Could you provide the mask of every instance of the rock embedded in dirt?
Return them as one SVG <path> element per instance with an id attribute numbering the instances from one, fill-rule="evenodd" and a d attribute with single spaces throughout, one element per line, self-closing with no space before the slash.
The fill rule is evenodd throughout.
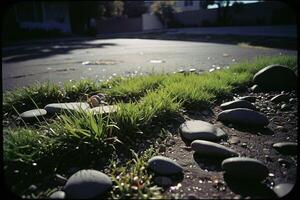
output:
<path id="1" fill-rule="evenodd" d="M 284 94 L 280 94 L 275 96 L 271 99 L 271 102 L 277 103 L 284 102 L 288 102 L 290 98 L 288 95 Z"/>
<path id="2" fill-rule="evenodd" d="M 242 100 L 243 100 L 251 102 L 255 102 L 256 101 L 256 97 L 254 96 L 244 96 L 237 99 Z"/>
<path id="3" fill-rule="evenodd" d="M 297 143 L 293 142 L 281 142 L 273 144 L 273 148 L 277 150 L 280 153 L 284 155 L 297 155 Z"/>
<path id="4" fill-rule="evenodd" d="M 240 139 L 237 137 L 231 137 L 228 141 L 228 143 L 232 144 L 236 144 L 240 143 Z"/>
<path id="5" fill-rule="evenodd" d="M 107 114 L 117 112 L 118 108 L 118 107 L 114 105 L 109 105 L 111 106 L 102 106 L 96 107 L 89 109 L 88 110 L 88 111 L 92 111 L 95 114 Z"/>
<path id="6" fill-rule="evenodd" d="M 234 123 L 249 126 L 265 126 L 269 124 L 269 121 L 266 116 L 261 113 L 250 109 L 244 108 L 234 108 L 236 109 L 231 109 L 223 111 L 217 115 L 217 120 L 228 123 Z"/>
<path id="7" fill-rule="evenodd" d="M 269 171 L 267 167 L 260 161 L 252 158 L 244 157 L 235 157 L 233 158 L 229 158 L 225 159 L 222 163 L 222 169 L 225 171 L 226 175 L 233 179 L 239 180 L 243 181 L 243 182 L 247 180 L 260 182 L 261 181 L 265 179 L 268 175 Z"/>
<path id="8" fill-rule="evenodd" d="M 162 175 L 166 175 L 166 176 L 175 174 L 182 173 L 183 169 L 178 163 L 171 159 L 163 156 L 155 156 L 148 160 L 148 167 L 155 173 Z"/>
<path id="9" fill-rule="evenodd" d="M 261 91 L 261 88 L 256 84 L 254 85 L 249 89 L 253 92 L 257 92 Z"/>
<path id="10" fill-rule="evenodd" d="M 90 97 L 90 100 L 89 98 L 92 107 L 96 107 L 100 105 L 101 99 L 98 95 L 92 95 L 94 96 Z"/>
<path id="11" fill-rule="evenodd" d="M 46 105 L 44 109 L 49 113 L 51 114 L 55 114 L 55 113 L 59 114 L 63 112 L 69 113 L 67 112 L 77 112 L 86 110 L 90 108 L 89 104 L 85 102 L 73 102 L 69 103 L 53 103 Z"/>
<path id="12" fill-rule="evenodd" d="M 273 190 L 279 198 L 281 198 L 289 194 L 292 190 L 294 186 L 293 184 L 287 183 L 283 183 L 276 185 L 273 189 Z"/>
<path id="13" fill-rule="evenodd" d="M 295 89 L 297 88 L 297 77 L 293 70 L 292 70 L 285 66 L 279 65 L 271 65 L 262 69 L 255 74 L 253 78 L 253 82 L 258 85 L 265 90 L 270 91 L 278 90 Z"/>
<path id="14" fill-rule="evenodd" d="M 253 104 L 248 101 L 244 100 L 233 100 L 235 101 L 231 101 L 221 104 L 220 107 L 222 110 L 225 110 L 237 108 L 247 108 L 252 110 L 256 110 L 256 108 Z"/>
<path id="15" fill-rule="evenodd" d="M 52 193 L 49 198 L 52 199 L 66 199 L 66 195 L 65 192 L 61 191 L 57 191 L 53 193 Z"/>
<path id="16" fill-rule="evenodd" d="M 24 112 L 20 114 L 20 117 L 25 121 L 34 121 L 41 120 L 45 115 L 46 117 L 47 111 L 44 109 L 32 109 L 34 110 L 29 110 Z"/>
<path id="17" fill-rule="evenodd" d="M 156 183 L 158 186 L 165 187 L 171 186 L 173 183 L 172 179 L 166 176 L 158 176 L 154 178 L 155 185 Z"/>
<path id="18" fill-rule="evenodd" d="M 239 155 L 234 151 L 231 149 L 219 144 L 213 142 L 202 140 L 195 140 L 191 143 L 191 147 L 198 155 L 208 157 L 220 157 L 225 158 L 237 156 Z"/>
<path id="19" fill-rule="evenodd" d="M 77 198 L 82 199 L 100 197 L 98 196 L 109 190 L 112 186 L 112 182 L 110 178 L 105 174 L 99 171 L 90 169 L 88 170 L 81 170 L 72 175 L 68 180 L 64 188 L 64 190 L 69 198 Z"/>
<path id="20" fill-rule="evenodd" d="M 217 141 L 223 139 L 227 137 L 227 134 L 219 128 L 207 122 L 199 120 L 191 120 L 184 122 L 179 128 L 183 138 L 191 141 L 196 139 L 212 141 Z"/>

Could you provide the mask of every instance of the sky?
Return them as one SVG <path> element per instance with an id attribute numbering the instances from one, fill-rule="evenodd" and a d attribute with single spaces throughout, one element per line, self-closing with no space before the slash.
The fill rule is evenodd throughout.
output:
<path id="1" fill-rule="evenodd" d="M 260 0 L 241 0 L 236 2 L 250 3 L 255 3 L 259 1 Z M 216 3 L 215 5 L 210 5 L 209 4 L 208 9 L 217 8 L 217 7 Z M 233 0 L 232 4 L 234 2 Z"/>

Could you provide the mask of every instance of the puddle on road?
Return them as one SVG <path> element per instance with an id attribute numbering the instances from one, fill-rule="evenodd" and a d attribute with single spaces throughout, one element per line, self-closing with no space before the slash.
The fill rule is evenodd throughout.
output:
<path id="1" fill-rule="evenodd" d="M 99 60 L 95 61 L 84 61 L 83 60 L 82 65 L 114 65 L 118 63 L 117 61 L 113 60 Z"/>
<path id="2" fill-rule="evenodd" d="M 166 61 L 160 60 L 151 60 L 148 62 L 156 64 L 163 63 Z"/>

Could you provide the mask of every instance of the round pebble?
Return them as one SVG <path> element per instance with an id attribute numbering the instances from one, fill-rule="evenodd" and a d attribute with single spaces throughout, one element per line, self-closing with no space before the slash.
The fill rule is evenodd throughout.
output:
<path id="1" fill-rule="evenodd" d="M 50 199 L 65 199 L 66 197 L 66 196 L 65 192 L 61 191 L 57 191 L 55 192 L 50 195 Z"/>
<path id="2" fill-rule="evenodd" d="M 165 175 L 170 175 L 180 173 L 184 170 L 183 169 L 178 163 L 171 159 L 163 156 L 155 156 L 148 160 L 148 167 L 154 172 L 158 174 Z"/>
<path id="3" fill-rule="evenodd" d="M 287 155 L 297 155 L 297 143 L 293 142 L 281 142 L 273 144 L 273 148 L 274 148 L 279 152 L 282 154 Z"/>
<path id="4" fill-rule="evenodd" d="M 291 192 L 294 186 L 293 184 L 287 183 L 283 183 L 276 185 L 273 189 L 273 190 L 279 198 L 281 198 L 285 196 Z"/>

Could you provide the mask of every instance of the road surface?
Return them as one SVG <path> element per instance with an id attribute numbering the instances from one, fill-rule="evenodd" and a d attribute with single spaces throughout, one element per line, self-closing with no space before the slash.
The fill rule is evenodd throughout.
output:
<path id="1" fill-rule="evenodd" d="M 105 80 L 114 76 L 120 75 L 125 76 L 134 73 L 139 75 L 151 72 L 173 72 L 182 69 L 187 69 L 194 68 L 200 70 L 208 70 L 214 67 L 223 67 L 238 62 L 258 56 L 283 55 L 297 55 L 297 51 L 289 50 L 262 48 L 256 48 L 238 45 L 215 43 L 168 40 L 142 39 L 124 39 L 94 39 L 56 41 L 51 43 L 35 44 L 27 44 L 2 48 L 2 87 L 4 91 L 33 84 L 37 81 L 40 82 L 48 81 L 56 83 L 60 83 L 71 80 L 78 80 L 88 78 L 98 80 Z"/>

